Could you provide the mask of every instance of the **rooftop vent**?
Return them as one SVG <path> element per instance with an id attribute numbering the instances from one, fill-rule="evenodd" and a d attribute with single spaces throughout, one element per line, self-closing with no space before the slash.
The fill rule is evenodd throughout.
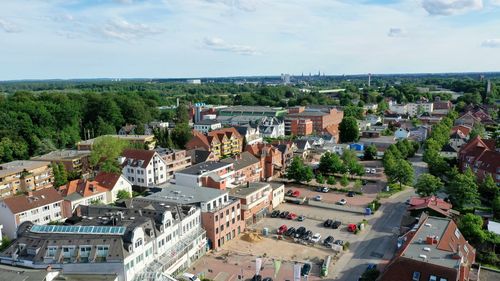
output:
<path id="1" fill-rule="evenodd" d="M 428 247 L 424 247 L 423 250 L 427 252 L 430 252 L 432 250 Z"/>
<path id="2" fill-rule="evenodd" d="M 431 227 L 433 226 L 429 223 L 426 223 L 425 226 L 427 227 Z"/>
<path id="3" fill-rule="evenodd" d="M 419 255 L 419 257 L 425 260 L 427 259 L 427 256 L 422 254 L 423 255 Z"/>

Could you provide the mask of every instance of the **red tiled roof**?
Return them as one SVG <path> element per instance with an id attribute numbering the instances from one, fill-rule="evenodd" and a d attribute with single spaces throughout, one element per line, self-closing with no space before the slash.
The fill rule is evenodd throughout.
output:
<path id="1" fill-rule="evenodd" d="M 104 172 L 100 172 L 95 178 L 95 181 L 99 183 L 99 185 L 109 190 L 112 190 L 115 185 L 120 178 L 121 174 L 111 173 Z"/>
<path id="2" fill-rule="evenodd" d="M 146 168 L 154 156 L 156 152 L 151 150 L 131 149 L 127 149 L 123 151 L 122 156 L 126 158 L 124 163 L 122 164 L 125 166 L 127 165 L 136 167 L 141 166 L 141 168 Z M 132 163 L 128 164 L 128 160 L 132 161 L 130 162 Z M 144 161 L 141 164 L 140 161 Z"/>
<path id="3" fill-rule="evenodd" d="M 53 188 L 46 188 L 40 190 L 31 192 L 26 195 L 21 195 L 4 199 L 4 203 L 6 204 L 13 214 L 21 213 L 22 212 L 49 204 L 61 201 L 63 200 L 62 196 Z"/>
<path id="4" fill-rule="evenodd" d="M 410 200 L 410 205 L 409 210 L 415 209 L 419 209 L 428 207 L 431 205 L 436 206 L 441 209 L 444 210 L 448 210 L 452 208 L 452 205 L 442 199 L 438 198 L 434 196 L 430 196 L 426 197 L 412 197 Z"/>
<path id="5" fill-rule="evenodd" d="M 79 180 L 74 180 L 63 186 L 59 187 L 59 192 L 64 198 L 74 193 L 77 193 L 84 197 L 88 197 L 97 193 L 100 193 L 108 191 L 108 189 L 102 186 L 96 181 L 90 181 L 78 179 Z"/>
<path id="6" fill-rule="evenodd" d="M 451 132 L 452 133 L 454 133 L 458 131 L 462 132 L 465 136 L 467 136 L 469 135 L 472 128 L 468 126 L 463 125 L 460 125 L 452 127 Z"/>

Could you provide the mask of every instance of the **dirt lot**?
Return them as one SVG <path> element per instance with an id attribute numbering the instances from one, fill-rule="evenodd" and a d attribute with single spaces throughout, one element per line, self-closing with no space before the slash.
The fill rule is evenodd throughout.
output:
<path id="1" fill-rule="evenodd" d="M 380 188 L 375 187 L 376 191 L 372 193 L 365 193 L 362 195 L 356 195 L 353 197 L 347 197 L 347 194 L 339 192 L 335 192 L 331 191 L 327 193 L 317 192 L 313 187 L 297 184 L 287 184 L 285 188 L 286 191 L 290 190 L 296 190 L 300 191 L 300 197 L 306 197 L 311 199 L 318 195 L 322 196 L 321 201 L 334 204 L 342 199 L 346 199 L 348 203 L 346 204 L 349 206 L 366 207 L 368 203 L 372 202 L 376 198 L 377 192 Z M 365 187 L 364 185 L 362 190 L 369 189 L 371 185 L 377 185 L 375 184 L 368 184 Z"/>

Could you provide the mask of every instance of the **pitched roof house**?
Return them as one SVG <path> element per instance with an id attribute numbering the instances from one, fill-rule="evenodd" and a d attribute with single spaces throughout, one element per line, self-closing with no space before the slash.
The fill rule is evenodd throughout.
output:
<path id="1" fill-rule="evenodd" d="M 218 157 L 241 153 L 243 144 L 243 138 L 234 127 L 224 128 L 212 131 L 206 134 L 201 133 L 193 130 L 193 136 L 190 141 L 186 145 L 186 149 L 204 149 L 208 151 L 213 151 L 216 155 Z"/>
<path id="2" fill-rule="evenodd" d="M 450 217 L 458 212 L 452 210 L 452 204 L 447 202 L 442 199 L 435 196 L 430 196 L 426 197 L 412 197 L 409 202 L 409 206 L 407 210 L 410 211 L 411 215 L 415 217 L 420 216 L 421 212 L 425 212 L 433 216 L 446 217 Z"/>
<path id="3" fill-rule="evenodd" d="M 482 139 L 478 136 L 471 140 L 466 144 L 461 147 L 458 156 L 459 167 L 462 172 L 469 168 L 470 168 L 480 181 L 484 180 L 490 174 L 496 182 L 500 184 L 500 152 L 496 151 L 495 142 L 494 140 L 488 140 Z"/>

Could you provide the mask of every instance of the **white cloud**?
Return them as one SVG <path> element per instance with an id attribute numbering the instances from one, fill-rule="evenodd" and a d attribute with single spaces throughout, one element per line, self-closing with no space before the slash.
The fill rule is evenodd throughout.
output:
<path id="1" fill-rule="evenodd" d="M 407 34 L 406 30 L 405 30 L 401 28 L 390 28 L 388 34 L 389 37 L 405 37 Z"/>
<path id="2" fill-rule="evenodd" d="M 219 51 L 235 53 L 242 55 L 256 55 L 260 53 L 253 47 L 244 45 L 230 44 L 226 42 L 222 39 L 214 37 L 215 38 L 204 38 L 203 43 L 204 47 L 205 47 L 212 50 Z"/>
<path id="3" fill-rule="evenodd" d="M 236 8 L 247 12 L 252 12 L 256 10 L 258 5 L 257 0 L 204 0 L 204 1 L 212 3 L 219 3 L 223 4 L 232 8 Z"/>
<path id="4" fill-rule="evenodd" d="M 482 47 L 493 48 L 500 48 L 500 39 L 489 39 L 484 41 L 483 41 L 481 45 Z"/>
<path id="5" fill-rule="evenodd" d="M 103 27 L 97 28 L 103 36 L 107 38 L 128 41 L 134 40 L 161 33 L 164 32 L 160 29 L 153 28 L 145 24 L 139 23 L 132 23 L 122 19 L 108 21 Z"/>
<path id="6" fill-rule="evenodd" d="M 465 13 L 470 11 L 479 10 L 483 8 L 483 0 L 422 0 L 422 6 L 429 14 L 434 15 L 452 15 Z"/>
<path id="7" fill-rule="evenodd" d="M 500 0 L 489 0 L 489 3 L 492 5 L 496 6 L 500 6 Z"/>
<path id="8" fill-rule="evenodd" d="M 2 30 L 8 33 L 16 33 L 21 31 L 21 30 L 18 26 L 11 22 L 3 19 L 0 19 L 0 30 Z"/>

